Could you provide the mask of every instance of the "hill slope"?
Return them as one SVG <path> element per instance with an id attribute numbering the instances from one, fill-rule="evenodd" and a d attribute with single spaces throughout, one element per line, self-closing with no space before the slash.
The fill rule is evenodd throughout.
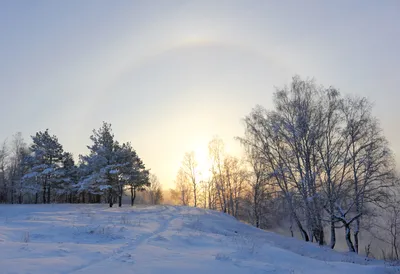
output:
<path id="1" fill-rule="evenodd" d="M 239 222 L 229 216 L 216 212 L 193 208 L 166 206 L 111 208 L 101 205 L 0 205 L 0 273 L 41 273 L 77 273 L 159 273 L 168 274 L 189 273 L 193 274 L 202 273 L 344 273 L 361 274 L 400 273 L 400 269 L 386 266 L 381 261 L 368 261 L 356 255 L 339 253 L 294 239 L 263 231 Z"/>

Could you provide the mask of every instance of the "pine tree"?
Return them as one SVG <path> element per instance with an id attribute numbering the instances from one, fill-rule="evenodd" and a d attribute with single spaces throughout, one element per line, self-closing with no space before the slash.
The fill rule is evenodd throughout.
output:
<path id="1" fill-rule="evenodd" d="M 129 188 L 131 196 L 131 205 L 133 207 L 136 196 L 137 191 L 144 191 L 146 187 L 150 186 L 149 174 L 149 170 L 146 169 L 143 162 L 136 152 L 132 147 L 130 143 L 126 143 L 122 145 L 122 150 L 125 156 L 125 165 L 121 168 L 123 181 L 124 181 L 124 186 L 127 186 Z M 120 190 L 122 194 L 122 189 L 120 189 Z"/>
<path id="2" fill-rule="evenodd" d="M 81 178 L 78 184 L 79 192 L 86 192 L 92 194 L 108 194 L 108 200 L 111 208 L 113 204 L 112 200 L 111 177 L 106 167 L 111 163 L 114 144 L 114 136 L 111 130 L 111 125 L 104 122 L 101 128 L 97 130 L 93 130 L 93 135 L 89 136 L 93 144 L 88 147 L 89 151 L 89 155 L 80 155 L 80 162 L 81 160 L 80 168 Z"/>
<path id="3" fill-rule="evenodd" d="M 102 128 L 93 131 L 93 135 L 90 138 L 94 144 L 88 146 L 89 154 L 85 156 L 80 156 L 80 173 L 82 177 L 78 184 L 79 192 L 87 192 L 91 194 L 105 195 L 110 206 L 113 207 L 114 199 L 118 197 L 119 206 L 122 206 L 122 197 L 126 186 L 129 186 L 131 190 L 131 199 L 133 205 L 135 191 L 141 191 L 148 183 L 148 172 L 145 168 L 143 163 L 130 143 L 119 144 L 114 138 L 111 128 L 111 124 L 103 122 Z"/>
<path id="4" fill-rule="evenodd" d="M 57 194 L 64 197 L 65 202 L 73 203 L 75 197 L 77 193 L 77 189 L 76 185 L 78 181 L 78 169 L 75 164 L 72 153 L 64 152 L 62 162 L 62 167 L 59 172 L 60 177 L 59 179 L 59 183 L 57 186 Z"/>
<path id="5" fill-rule="evenodd" d="M 32 183 L 30 188 L 36 195 L 40 191 L 37 187 L 41 186 L 42 190 L 42 203 L 50 203 L 51 193 L 52 189 L 57 187 L 60 181 L 62 164 L 63 154 L 63 150 L 62 146 L 55 135 L 51 136 L 47 128 L 45 132 L 37 132 L 35 136 L 31 136 L 33 143 L 30 148 L 32 154 L 27 161 L 30 167 L 27 174 L 24 177 L 25 181 Z"/>

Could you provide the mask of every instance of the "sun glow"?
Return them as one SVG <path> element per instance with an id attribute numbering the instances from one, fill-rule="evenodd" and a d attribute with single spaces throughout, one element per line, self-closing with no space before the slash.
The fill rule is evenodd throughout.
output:
<path id="1" fill-rule="evenodd" d="M 198 175 L 201 181 L 206 181 L 210 179 L 211 175 L 210 169 L 211 167 L 211 162 L 210 162 L 208 153 L 207 149 L 201 148 L 200 147 L 194 150 L 195 156 L 198 166 Z"/>

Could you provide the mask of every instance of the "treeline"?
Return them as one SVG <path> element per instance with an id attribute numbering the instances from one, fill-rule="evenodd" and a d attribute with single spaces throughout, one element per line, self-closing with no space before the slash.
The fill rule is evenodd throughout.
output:
<path id="1" fill-rule="evenodd" d="M 258 105 L 243 119 L 245 136 L 235 138 L 244 146 L 245 157 L 241 158 L 232 157 L 224 153 L 222 140 L 216 138 L 209 143 L 209 154 L 211 162 L 211 178 L 201 181 L 193 152 L 186 154 L 176 180 L 176 188 L 171 192 L 180 204 L 199 206 L 224 212 L 251 223 L 257 227 L 268 228 L 284 220 L 290 223 L 291 234 L 300 233 L 304 241 L 316 241 L 321 245 L 328 244 L 332 248 L 336 247 L 336 231 L 343 231 L 349 251 L 360 252 L 360 231 L 367 231 L 391 245 L 390 252 L 384 256 L 399 259 L 400 209 L 397 197 L 398 182 L 393 155 L 377 119 L 372 115 L 372 107 L 366 98 L 342 96 L 338 90 L 332 87 L 326 88 L 319 86 L 312 80 L 303 80 L 295 76 L 290 85 L 276 91 L 273 98 L 274 108 L 270 110 Z"/>
<path id="2" fill-rule="evenodd" d="M 107 202 L 111 208 L 116 201 L 121 207 L 123 194 L 127 189 L 131 196 L 131 205 L 134 204 L 137 192 L 148 188 L 156 193 L 160 193 L 160 189 L 152 190 L 150 186 L 149 171 L 130 143 L 119 143 L 114 137 L 110 124 L 104 122 L 101 128 L 94 130 L 90 138 L 92 143 L 88 146 L 89 154 L 79 156 L 79 162 L 76 164 L 71 153 L 65 151 L 55 135 L 51 135 L 48 130 L 36 133 L 32 138 L 32 144 L 28 146 L 24 141 L 22 134 L 17 132 L 9 146 L 5 141 L 0 150 L 0 203 L 52 203 L 56 202 L 77 203 L 94 203 Z"/>

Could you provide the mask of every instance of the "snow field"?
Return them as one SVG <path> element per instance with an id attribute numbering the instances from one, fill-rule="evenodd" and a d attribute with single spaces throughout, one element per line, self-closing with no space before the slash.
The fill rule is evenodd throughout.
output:
<path id="1" fill-rule="evenodd" d="M 338 273 L 370 274 L 389 273 L 400 273 L 399 267 L 385 265 L 382 261 L 370 260 L 354 254 L 334 252 L 327 247 L 319 247 L 313 244 L 263 231 L 239 222 L 230 216 L 217 212 L 194 208 L 167 206 L 144 206 L 116 208 L 109 208 L 105 205 L 0 205 L 0 274 L 92 273 L 155 273 L 170 274 L 189 273 L 193 274 L 202 273 L 321 273 L 325 274 Z"/>

